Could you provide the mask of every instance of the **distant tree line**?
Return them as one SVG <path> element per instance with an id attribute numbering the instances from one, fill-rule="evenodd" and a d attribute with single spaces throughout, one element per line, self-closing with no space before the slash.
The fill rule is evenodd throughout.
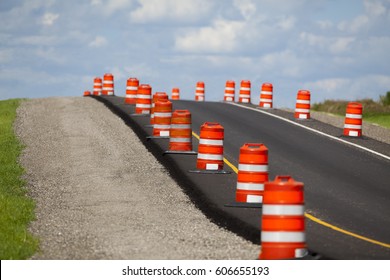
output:
<path id="1" fill-rule="evenodd" d="M 383 104 L 381 105 L 388 106 L 390 105 L 390 91 L 387 91 L 386 95 L 381 95 L 380 98 L 380 102 Z"/>

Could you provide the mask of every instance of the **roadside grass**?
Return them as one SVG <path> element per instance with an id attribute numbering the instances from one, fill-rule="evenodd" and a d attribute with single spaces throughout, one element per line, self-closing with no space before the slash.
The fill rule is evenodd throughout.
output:
<path id="1" fill-rule="evenodd" d="M 377 124 L 383 127 L 390 129 L 390 113 L 386 114 L 382 114 L 368 115 L 363 114 L 363 120 L 372 123 Z"/>
<path id="2" fill-rule="evenodd" d="M 22 167 L 18 164 L 18 159 L 23 147 L 15 135 L 13 129 L 13 125 L 16 115 L 16 110 L 22 100 L 19 99 L 9 99 L 11 100 L 0 101 L 0 259 L 4 260 L 9 259 L 24 259 L 28 258 L 34 254 L 38 247 L 38 239 L 32 236 L 28 231 L 29 224 L 34 218 L 34 209 L 35 205 L 33 200 L 27 196 L 27 191 L 25 187 L 25 182 L 20 178 L 24 172 Z"/>
<path id="3" fill-rule="evenodd" d="M 363 99 L 355 101 L 363 104 L 363 120 L 372 123 L 379 125 L 386 128 L 390 128 L 390 106 L 381 102 L 376 102 L 371 99 Z M 342 116 L 344 117 L 348 101 L 342 100 L 325 100 L 324 102 L 318 103 L 314 103 L 312 107 L 313 111 L 320 111 Z"/>

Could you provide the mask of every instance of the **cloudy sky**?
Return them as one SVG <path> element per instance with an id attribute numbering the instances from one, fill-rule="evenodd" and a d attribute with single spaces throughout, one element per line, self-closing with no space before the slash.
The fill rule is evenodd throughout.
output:
<path id="1" fill-rule="evenodd" d="M 84 91 L 92 89 L 93 78 L 108 73 L 114 73 L 116 95 L 125 95 L 126 80 L 130 77 L 136 77 L 143 83 L 151 84 L 153 92 L 160 91 L 171 92 L 172 87 L 180 87 L 182 98 L 193 99 L 196 81 L 204 81 L 206 86 L 206 100 L 222 100 L 226 79 L 236 80 L 236 90 L 241 80 L 246 79 L 252 82 L 252 103 L 258 103 L 261 84 L 270 81 L 274 86 L 274 103 L 276 107 L 293 107 L 298 89 L 309 89 L 314 102 L 326 99 L 353 99 L 367 97 L 376 99 L 390 89 L 390 0 L 154 0 L 0 0 L 0 99 L 20 97 L 81 96 Z"/>

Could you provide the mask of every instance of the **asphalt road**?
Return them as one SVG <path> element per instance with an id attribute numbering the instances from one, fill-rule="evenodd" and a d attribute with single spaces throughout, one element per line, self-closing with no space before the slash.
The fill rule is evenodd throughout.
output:
<path id="1" fill-rule="evenodd" d="M 174 109 L 188 109 L 192 112 L 193 131 L 199 134 L 200 125 L 207 121 L 218 122 L 225 128 L 224 153 L 225 158 L 237 167 L 240 146 L 248 142 L 265 144 L 269 150 L 269 166 L 271 180 L 277 175 L 289 175 L 305 184 L 305 196 L 306 212 L 317 218 L 330 224 L 333 228 L 328 227 L 306 218 L 306 234 L 308 247 L 314 257 L 337 259 L 390 259 L 390 191 L 390 161 L 384 158 L 307 130 L 271 116 L 229 104 L 216 102 L 174 101 Z M 162 152 L 168 148 L 168 139 L 146 140 L 146 136 L 151 134 L 151 129 L 144 126 L 149 123 L 149 117 L 134 117 L 129 115 L 134 111 L 134 106 L 124 104 L 122 97 L 97 97 L 125 121 L 137 134 L 148 148 L 168 169 L 173 178 L 177 180 L 196 205 L 214 222 L 254 242 L 260 243 L 260 225 L 261 209 L 224 207 L 224 205 L 234 201 L 237 175 L 233 172 L 228 175 L 191 174 L 187 171 L 195 168 L 197 156 L 179 155 L 168 155 L 162 156 Z M 365 137 L 351 140 L 362 146 L 367 145 L 381 153 L 389 153 L 390 149 L 389 145 Z M 324 131 L 335 129 L 325 124 L 314 121 L 307 121 L 308 125 Z M 194 150 L 197 150 L 197 140 L 193 138 Z M 370 240 L 364 240 L 353 235 L 357 235 Z M 224 170 L 231 170 L 227 165 Z"/>

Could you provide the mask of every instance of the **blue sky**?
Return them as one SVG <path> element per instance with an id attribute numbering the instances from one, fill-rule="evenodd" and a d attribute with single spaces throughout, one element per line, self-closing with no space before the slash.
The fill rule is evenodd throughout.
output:
<path id="1" fill-rule="evenodd" d="M 91 90 L 94 77 L 114 73 L 116 95 L 124 96 L 127 77 L 136 77 L 143 83 L 151 84 L 153 92 L 160 91 L 171 92 L 172 87 L 180 87 L 182 99 L 194 99 L 196 81 L 204 81 L 206 86 L 206 100 L 222 100 L 226 79 L 236 80 L 236 91 L 244 78 L 252 82 L 252 103 L 258 103 L 261 84 L 265 82 L 274 83 L 274 107 L 293 107 L 298 89 L 306 89 L 311 91 L 313 103 L 327 99 L 353 99 L 366 97 L 377 99 L 390 89 L 390 0 L 160 0 L 80 0 L 76 1 L 44 0 L 0 0 L 0 99 L 19 97 L 79 96 L 86 90 Z"/>

